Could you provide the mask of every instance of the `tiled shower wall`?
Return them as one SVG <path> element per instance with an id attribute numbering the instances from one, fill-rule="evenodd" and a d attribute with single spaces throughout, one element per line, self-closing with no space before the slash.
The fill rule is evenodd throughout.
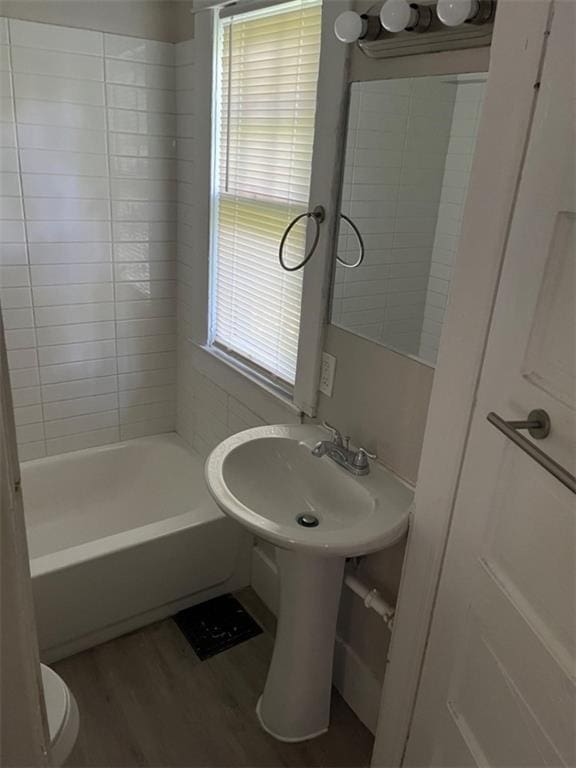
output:
<path id="1" fill-rule="evenodd" d="M 419 356 L 432 364 L 436 363 L 440 339 L 458 245 L 461 225 L 482 108 L 485 77 L 476 75 L 458 75 L 454 109 L 444 173 L 430 268 L 430 276 L 427 289 Z"/>
<path id="2" fill-rule="evenodd" d="M 81 30 L 0 18 L 1 159 L 0 296 L 9 353 L 20 457 L 24 460 L 174 429 L 175 415 L 176 331 L 176 184 L 175 163 L 176 107 L 174 45 Z"/>
<path id="3" fill-rule="evenodd" d="M 364 264 L 353 271 L 337 266 L 332 322 L 369 338 L 418 355 L 433 243 L 451 124 L 456 85 L 436 78 L 421 77 L 359 83 L 352 86 L 342 201 L 342 210 L 354 220 L 363 235 L 366 251 Z M 346 224 L 341 224 L 338 253 L 344 260 L 352 263 L 358 256 L 358 245 Z"/>

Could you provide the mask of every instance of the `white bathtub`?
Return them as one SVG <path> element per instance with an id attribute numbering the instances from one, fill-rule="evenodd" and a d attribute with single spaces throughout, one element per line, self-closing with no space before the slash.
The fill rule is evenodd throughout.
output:
<path id="1" fill-rule="evenodd" d="M 23 492 L 39 639 L 44 660 L 53 661 L 163 617 L 209 597 L 248 584 L 249 542 L 240 528 L 222 514 L 208 495 L 203 477 L 203 460 L 176 435 L 170 433 L 23 463 L 22 468 Z"/>

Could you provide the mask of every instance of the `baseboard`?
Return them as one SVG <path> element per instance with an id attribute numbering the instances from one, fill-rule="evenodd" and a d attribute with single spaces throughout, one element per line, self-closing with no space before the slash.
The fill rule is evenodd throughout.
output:
<path id="1" fill-rule="evenodd" d="M 335 650 L 333 683 L 341 695 L 358 717 L 371 732 L 375 733 L 378 715 L 381 687 L 379 682 L 360 658 L 341 638 L 337 636 Z M 276 615 L 278 610 L 278 574 L 276 564 L 263 549 L 255 545 L 252 551 L 252 567 L 251 586 L 268 608 Z"/>

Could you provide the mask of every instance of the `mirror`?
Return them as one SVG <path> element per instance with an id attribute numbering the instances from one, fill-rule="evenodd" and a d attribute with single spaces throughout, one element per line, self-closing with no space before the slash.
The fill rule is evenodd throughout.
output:
<path id="1" fill-rule="evenodd" d="M 338 263 L 334 271 L 331 322 L 335 325 L 430 364 L 435 364 L 448 296 L 482 104 L 486 73 L 355 82 L 351 86 L 346 150 L 341 195 L 341 213 L 352 219 L 364 242 L 366 257 L 358 268 L 347 268 Z M 336 254 L 339 260 L 352 264 L 359 259 L 359 240 L 348 222 L 341 217 Z"/>

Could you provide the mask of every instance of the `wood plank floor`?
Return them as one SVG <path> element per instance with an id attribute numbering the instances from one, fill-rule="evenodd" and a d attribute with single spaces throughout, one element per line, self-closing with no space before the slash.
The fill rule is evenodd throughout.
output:
<path id="1" fill-rule="evenodd" d="M 69 768 L 139 766 L 248 766 L 252 767 L 293 766 L 339 766 L 357 767 L 369 765 L 373 738 L 337 693 L 333 692 L 331 726 L 327 734 L 309 742 L 292 745 L 276 741 L 261 730 L 255 716 L 255 706 L 264 684 L 273 645 L 273 618 L 251 590 L 243 590 L 237 596 L 267 631 L 204 662 L 198 659 L 174 622 L 168 619 L 69 658 L 53 665 L 77 697 L 81 720 L 79 739 L 68 763 Z"/>

